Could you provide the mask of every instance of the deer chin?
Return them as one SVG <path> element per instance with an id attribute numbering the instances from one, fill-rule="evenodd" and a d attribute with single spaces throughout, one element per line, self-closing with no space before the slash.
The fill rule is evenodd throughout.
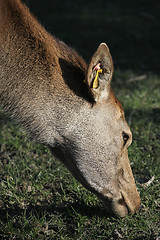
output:
<path id="1" fill-rule="evenodd" d="M 124 201 L 122 199 L 116 200 L 118 201 L 114 200 L 110 202 L 112 203 L 107 203 L 109 202 L 104 200 L 103 202 L 104 206 L 109 214 L 111 214 L 115 216 L 116 217 L 120 217 L 122 218 L 128 215 L 129 213 L 128 208 Z"/>

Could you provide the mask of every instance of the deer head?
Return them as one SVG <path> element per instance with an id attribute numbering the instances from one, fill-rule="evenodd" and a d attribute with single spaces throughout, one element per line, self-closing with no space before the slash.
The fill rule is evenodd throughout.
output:
<path id="1" fill-rule="evenodd" d="M 129 213 L 135 213 L 139 207 L 140 203 L 140 199 L 135 184 L 129 162 L 127 150 L 132 141 L 132 135 L 129 126 L 125 120 L 124 113 L 121 103 L 115 97 L 111 88 L 111 81 L 113 73 L 113 67 L 112 58 L 106 44 L 102 43 L 93 56 L 88 68 L 85 80 L 84 81 L 92 98 L 93 102 L 89 104 L 88 102 L 83 103 L 72 115 L 65 128 L 63 143 L 53 149 L 53 150 L 76 178 L 88 189 L 93 192 L 102 199 L 106 208 L 111 212 L 118 216 L 124 217 Z"/>

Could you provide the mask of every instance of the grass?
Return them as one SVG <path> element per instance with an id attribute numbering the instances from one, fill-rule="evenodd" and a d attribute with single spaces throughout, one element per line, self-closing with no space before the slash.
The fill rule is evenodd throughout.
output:
<path id="1" fill-rule="evenodd" d="M 30 141 L 24 131 L 16 125 L 0 110 L 0 211 L 0 239 L 14 239 L 18 240 L 29 239 L 54 239 L 77 240 L 118 239 L 157 240 L 160 235 L 160 150 L 160 96 L 159 92 L 160 80 L 158 69 L 158 52 L 156 43 L 160 40 L 158 34 L 156 39 L 152 38 L 157 35 L 156 28 L 159 22 L 158 14 L 159 2 L 151 8 L 151 1 L 136 1 L 128 3 L 124 0 L 120 4 L 118 0 L 101 2 L 72 1 L 67 2 L 62 0 L 60 2 L 40 1 L 34 1 L 28 2 L 33 10 L 51 31 L 68 43 L 75 46 L 81 53 L 88 60 L 100 41 L 109 41 L 115 62 L 115 72 L 113 80 L 113 87 L 117 97 L 121 100 L 124 106 L 126 118 L 131 128 L 133 135 L 133 142 L 129 149 L 129 155 L 133 172 L 142 201 L 142 207 L 139 213 L 135 215 L 130 215 L 123 219 L 110 217 L 106 213 L 101 202 L 96 197 L 81 186 L 58 160 L 54 158 L 46 147 Z M 144 184 L 154 176 L 154 182 L 148 186 Z M 145 51 L 149 42 L 151 42 L 152 50 Z M 149 34 L 154 24 L 152 37 Z"/>

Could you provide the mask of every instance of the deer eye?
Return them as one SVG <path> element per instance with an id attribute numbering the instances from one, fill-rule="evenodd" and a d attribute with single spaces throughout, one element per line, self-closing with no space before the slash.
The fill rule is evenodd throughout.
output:
<path id="1" fill-rule="evenodd" d="M 129 138 L 129 135 L 124 132 L 122 132 L 123 140 L 124 141 L 123 146 L 125 146 Z"/>

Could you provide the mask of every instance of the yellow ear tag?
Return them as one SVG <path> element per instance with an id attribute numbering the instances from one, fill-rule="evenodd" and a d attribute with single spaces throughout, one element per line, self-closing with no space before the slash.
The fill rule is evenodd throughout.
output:
<path id="1" fill-rule="evenodd" d="M 100 70 L 97 70 L 96 76 L 93 83 L 93 87 L 94 89 L 98 88 L 99 84 L 98 78 L 100 72 L 101 73 L 102 73 L 102 69 L 98 69 Z"/>
<path id="2" fill-rule="evenodd" d="M 82 81 L 87 84 L 87 80 L 85 79 Z"/>

